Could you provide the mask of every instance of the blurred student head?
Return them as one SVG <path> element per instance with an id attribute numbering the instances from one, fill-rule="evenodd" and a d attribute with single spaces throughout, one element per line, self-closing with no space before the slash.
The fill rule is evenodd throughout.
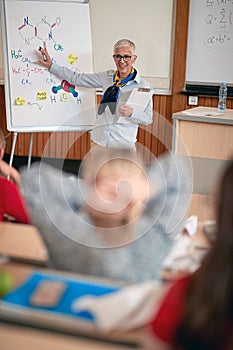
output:
<path id="1" fill-rule="evenodd" d="M 145 170 L 141 159 L 133 152 L 129 150 L 103 149 L 97 148 L 92 149 L 88 154 L 81 166 L 83 179 L 89 188 L 87 199 L 87 210 L 93 221 L 95 226 L 108 228 L 119 227 L 129 224 L 139 217 L 148 199 L 149 193 L 149 186 Z"/>
<path id="2" fill-rule="evenodd" d="M 219 185 L 218 195 L 216 200 L 217 212 L 217 226 L 216 235 L 211 248 L 199 270 L 197 271 L 191 284 L 185 307 L 185 315 L 177 333 L 177 345 L 188 349 L 192 349 L 191 345 L 196 341 L 198 345 L 198 349 L 212 350 L 217 349 L 233 349 L 233 339 L 231 335 L 233 334 L 233 159 L 223 172 Z"/>
<path id="3" fill-rule="evenodd" d="M 225 170 L 224 175 L 223 173 L 222 180 L 220 185 L 219 194 L 217 200 L 217 214 L 218 232 L 216 240 L 215 246 L 219 244 L 221 245 L 230 252 L 230 249 L 233 253 L 233 158 L 231 162 Z M 230 254 L 230 255 L 233 260 L 233 254 Z"/>
<path id="4" fill-rule="evenodd" d="M 187 284 L 184 279 L 180 279 L 173 284 L 159 308 L 159 312 L 155 316 L 151 324 L 154 336 L 153 340 L 147 349 L 162 349 L 203 350 L 228 350 L 233 349 L 233 161 L 232 159 L 226 169 L 224 169 L 219 185 L 219 193 L 216 199 L 217 222 L 217 226 L 214 240 L 212 242 L 212 246 L 204 259 L 199 269 L 192 275 L 186 277 Z M 169 330 L 166 322 L 163 322 L 161 316 L 171 300 L 173 300 L 173 308 L 175 316 L 169 326 Z M 165 334 L 173 334 L 163 347 L 159 347 L 156 343 L 161 341 L 161 328 Z M 179 297 L 174 300 L 174 293 L 178 293 Z"/>

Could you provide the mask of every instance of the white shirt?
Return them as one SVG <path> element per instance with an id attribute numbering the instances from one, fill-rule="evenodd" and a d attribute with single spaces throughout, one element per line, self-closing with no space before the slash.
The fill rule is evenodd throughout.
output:
<path id="1" fill-rule="evenodd" d="M 139 124 L 147 125 L 152 123 L 153 110 L 152 109 L 152 98 L 145 108 L 138 106 L 134 106 L 132 115 L 129 117 L 120 116 L 117 107 L 116 112 L 113 116 L 108 107 L 107 106 L 103 114 L 97 116 L 95 125 L 91 132 L 91 139 L 97 144 L 102 147 L 117 148 L 133 148 L 135 145 Z M 92 88 L 102 88 L 104 92 L 108 87 L 113 85 L 114 70 L 109 70 L 104 72 L 87 74 L 88 73 L 79 73 L 68 68 L 60 66 L 54 62 L 49 71 L 61 79 L 67 80 L 71 84 L 81 87 Z M 137 73 L 135 79 L 130 81 L 125 86 L 118 88 L 120 89 L 118 101 L 118 108 L 120 104 L 125 104 L 131 91 L 135 88 L 141 87 L 153 89 L 152 88 L 149 83 Z"/>

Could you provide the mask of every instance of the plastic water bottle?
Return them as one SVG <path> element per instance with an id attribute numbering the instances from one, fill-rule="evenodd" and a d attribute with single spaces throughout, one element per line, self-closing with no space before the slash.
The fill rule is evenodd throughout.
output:
<path id="1" fill-rule="evenodd" d="M 226 108 L 227 91 L 227 86 L 225 82 L 223 82 L 220 87 L 219 90 L 218 106 L 218 110 L 222 112 L 224 112 Z"/>

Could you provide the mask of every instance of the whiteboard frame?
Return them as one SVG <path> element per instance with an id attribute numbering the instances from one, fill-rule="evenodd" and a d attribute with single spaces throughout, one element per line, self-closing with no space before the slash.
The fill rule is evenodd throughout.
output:
<path id="1" fill-rule="evenodd" d="M 201 10 L 200 5 L 197 0 L 190 0 L 187 46 L 186 65 L 186 86 L 197 86 L 200 91 L 203 91 L 202 86 L 210 88 L 213 86 L 212 93 L 206 95 L 216 95 L 213 91 L 216 91 L 215 87 L 219 87 L 224 80 L 228 86 L 233 87 L 233 81 L 229 80 L 233 75 L 231 74 L 233 66 L 232 61 L 233 45 L 231 48 L 221 47 L 211 47 L 206 45 L 206 38 L 204 39 L 206 24 L 201 26 L 201 21 L 204 17 L 200 17 L 200 12 Z M 227 27 L 222 29 L 218 23 L 214 23 L 215 20 L 218 22 L 218 18 L 214 12 L 215 8 L 211 14 L 211 15 L 216 16 L 213 21 L 209 30 L 207 30 L 208 37 L 217 33 L 223 33 L 229 29 Z M 219 74 L 218 63 L 227 56 L 229 59 L 224 61 L 224 69 L 229 66 L 229 71 L 224 71 Z M 206 73 L 206 68 L 207 66 L 211 67 L 211 63 L 214 67 Z M 203 37 L 200 36 L 198 30 L 202 30 Z M 209 64 L 205 61 L 207 56 L 209 60 Z M 222 8 L 224 4 L 217 5 Z M 217 55 L 219 51 L 222 55 Z M 231 66 L 229 65 L 229 61 L 231 62 Z M 232 36 L 232 43 L 233 41 L 233 34 Z M 203 4 L 202 4 L 204 6 L 208 6 Z"/>
<path id="2" fill-rule="evenodd" d="M 67 125 L 45 126 L 16 126 L 12 125 L 12 105 L 9 94 L 10 88 L 10 74 L 8 54 L 8 42 L 7 38 L 6 23 L 6 15 L 5 4 L 7 0 L 1 0 L 1 19 L 2 39 L 3 59 L 4 65 L 3 70 L 4 68 L 4 76 L 5 94 L 6 114 L 7 130 L 11 132 L 18 133 L 25 133 L 48 132 L 80 132 L 87 131 L 91 130 L 94 126 L 94 124 L 88 125 L 73 125 L 71 126 Z M 84 3 L 88 4 L 90 2 L 87 0 L 69 0 L 69 3 Z M 64 3 L 64 0 L 50 0 L 50 2 L 57 2 Z M 38 1 L 40 0 L 22 0 L 25 1 Z M 45 2 L 47 0 L 41 0 Z M 91 44 L 93 48 L 93 43 L 91 43 Z M 94 91 L 93 93 L 94 97 L 95 95 Z"/>

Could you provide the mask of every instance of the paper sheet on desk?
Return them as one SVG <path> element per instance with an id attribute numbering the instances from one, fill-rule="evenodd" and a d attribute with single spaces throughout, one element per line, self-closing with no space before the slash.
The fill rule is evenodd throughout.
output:
<path id="1" fill-rule="evenodd" d="M 198 216 L 194 215 L 191 216 L 186 220 L 184 228 L 185 228 L 190 236 L 194 235 L 197 231 L 198 220 Z"/>
<path id="2" fill-rule="evenodd" d="M 166 290 L 165 286 L 159 283 L 151 281 L 126 287 L 116 293 L 99 297 L 91 296 L 85 296 L 74 301 L 72 307 L 73 311 L 81 312 L 81 310 L 90 312 L 95 316 L 96 324 L 99 330 L 106 332 L 113 331 L 122 331 L 120 330 L 128 331 L 145 325 L 156 311 L 156 305 L 159 305 L 160 301 Z"/>
<path id="3" fill-rule="evenodd" d="M 166 258 L 163 263 L 163 268 L 175 272 L 183 271 L 188 272 L 193 272 L 198 269 L 201 263 L 203 256 L 206 252 L 205 250 L 196 250 L 195 252 L 195 247 L 192 241 L 189 236 L 182 236 L 178 238 L 169 254 Z"/>

